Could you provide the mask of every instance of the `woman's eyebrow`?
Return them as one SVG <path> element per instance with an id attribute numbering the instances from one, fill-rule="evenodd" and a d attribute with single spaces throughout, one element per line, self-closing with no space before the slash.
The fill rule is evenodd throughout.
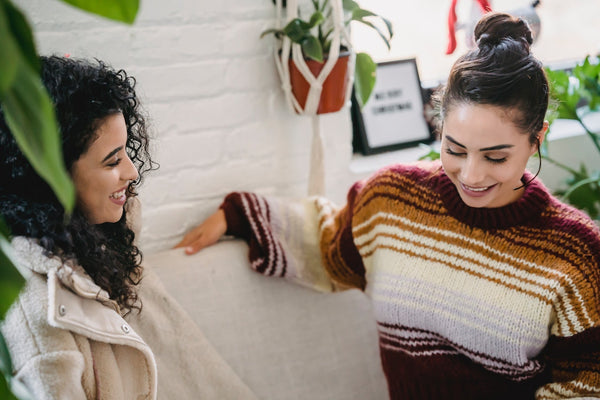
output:
<path id="1" fill-rule="evenodd" d="M 466 146 L 460 143 L 450 136 L 448 135 L 446 135 L 446 139 L 454 144 L 458 146 L 466 149 Z"/>
<path id="2" fill-rule="evenodd" d="M 503 145 L 499 145 L 483 148 L 478 151 L 484 152 L 485 151 L 501 150 L 502 149 L 515 147 L 511 144 L 501 144 Z"/>
<path id="3" fill-rule="evenodd" d="M 107 161 L 110 158 L 117 153 L 123 149 L 123 146 L 119 146 L 121 147 L 116 148 L 107 155 L 102 161 L 103 162 Z"/>
<path id="4" fill-rule="evenodd" d="M 500 144 L 502 145 L 498 145 L 482 148 L 479 151 L 481 152 L 499 150 L 507 148 L 511 148 L 515 146 L 511 144 Z M 446 139 L 456 145 L 462 148 L 466 148 L 466 146 L 460 143 L 450 136 L 446 135 Z"/>

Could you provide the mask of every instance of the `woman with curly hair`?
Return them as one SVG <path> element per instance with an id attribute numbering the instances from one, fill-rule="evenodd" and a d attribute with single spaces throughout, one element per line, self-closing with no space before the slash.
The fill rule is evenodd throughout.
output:
<path id="1" fill-rule="evenodd" d="M 195 323 L 172 298 L 151 268 L 141 268 L 141 253 L 135 243 L 134 223 L 138 222 L 140 206 L 135 196 L 143 174 L 155 167 L 148 150 L 149 135 L 135 90 L 135 79 L 122 70 L 117 71 L 100 61 L 93 62 L 53 56 L 41 58 L 43 81 L 54 103 L 62 136 L 63 157 L 76 189 L 76 208 L 69 218 L 51 189 L 36 173 L 19 149 L 5 122 L 0 103 L 0 212 L 11 229 L 12 243 L 20 270 L 27 271 L 27 283 L 0 326 L 13 361 L 13 376 L 28 388 L 35 399 L 97 399 L 120 400 L 166 398 L 194 400 L 200 398 L 231 400 L 256 400 L 255 396 L 212 347 Z"/>
<path id="2" fill-rule="evenodd" d="M 13 248 L 21 270 L 27 271 L 27 284 L 8 313 L 2 327 L 13 361 L 15 375 L 37 399 L 105 398 L 110 399 L 155 398 L 157 389 L 156 363 L 151 349 L 123 318 L 133 310 L 142 310 L 136 288 L 142 277 L 141 254 L 135 243 L 129 213 L 143 174 L 154 166 L 148 151 L 148 133 L 134 87 L 136 81 L 123 70 L 117 71 L 103 63 L 52 56 L 41 57 L 42 79 L 54 103 L 61 132 L 64 161 L 76 188 L 76 208 L 69 218 L 49 186 L 39 177 L 17 146 L 0 109 L 0 211 L 11 231 Z"/>

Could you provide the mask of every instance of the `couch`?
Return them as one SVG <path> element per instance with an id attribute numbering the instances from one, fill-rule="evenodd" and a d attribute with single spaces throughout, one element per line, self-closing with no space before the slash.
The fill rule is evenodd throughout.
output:
<path id="1" fill-rule="evenodd" d="M 357 290 L 328 294 L 318 292 L 290 283 L 283 279 L 263 277 L 249 268 L 247 258 L 248 246 L 241 240 L 231 239 L 222 241 L 192 256 L 185 255 L 181 249 L 171 249 L 144 256 L 144 265 L 156 273 L 167 290 L 196 323 L 211 344 L 225 361 L 258 398 L 268 400 L 309 400 L 388 399 L 387 387 L 379 356 L 377 332 L 370 303 L 364 294 Z"/>

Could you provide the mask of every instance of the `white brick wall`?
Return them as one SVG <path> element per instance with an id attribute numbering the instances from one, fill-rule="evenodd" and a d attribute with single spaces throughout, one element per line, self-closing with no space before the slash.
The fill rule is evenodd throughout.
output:
<path id="1" fill-rule="evenodd" d="M 275 8 L 270 0 L 179 0 L 175 1 L 141 0 L 141 8 L 134 26 L 128 26 L 85 13 L 55 0 L 21 0 L 16 3 L 26 14 L 33 26 L 39 53 L 44 54 L 70 54 L 74 57 L 96 57 L 110 63 L 116 68 L 123 68 L 138 79 L 138 89 L 147 113 L 154 138 L 154 156 L 162 167 L 148 176 L 142 188 L 143 224 L 141 243 L 144 251 L 150 252 L 172 246 L 183 234 L 215 209 L 225 194 L 232 190 L 247 190 L 293 196 L 304 196 L 307 190 L 312 128 L 310 118 L 295 115 L 286 108 L 272 56 L 272 38 L 259 39 L 260 32 L 274 24 Z M 327 174 L 327 196 L 342 202 L 346 191 L 354 179 L 348 168 L 351 157 L 351 123 L 347 107 L 339 113 L 321 116 L 321 125 L 325 139 Z"/>
<path id="2" fill-rule="evenodd" d="M 275 9 L 270 0 L 178 0 L 174 1 L 142 0 L 136 24 L 128 26 L 85 13 L 56 0 L 20 0 L 15 2 L 25 13 L 33 25 L 39 52 L 43 54 L 70 54 L 75 57 L 96 57 L 126 70 L 138 79 L 138 90 L 148 114 L 154 138 L 154 156 L 162 167 L 148 176 L 142 188 L 143 224 L 141 243 L 145 253 L 171 247 L 187 231 L 215 210 L 224 195 L 231 190 L 246 190 L 289 196 L 302 196 L 307 193 L 312 127 L 310 118 L 295 115 L 286 108 L 272 56 L 271 38 L 259 39 L 260 32 L 274 24 Z M 366 176 L 382 165 L 376 156 L 360 160 L 361 171 L 351 173 L 351 123 L 347 107 L 340 112 L 321 116 L 321 127 L 325 142 L 327 196 L 340 204 L 344 200 L 346 191 L 355 180 Z M 594 158 L 583 136 L 567 139 L 552 148 L 593 163 Z M 564 178 L 556 168 L 546 165 L 541 176 L 552 187 L 559 186 Z M 414 160 L 414 151 L 384 155 L 385 163 Z"/>

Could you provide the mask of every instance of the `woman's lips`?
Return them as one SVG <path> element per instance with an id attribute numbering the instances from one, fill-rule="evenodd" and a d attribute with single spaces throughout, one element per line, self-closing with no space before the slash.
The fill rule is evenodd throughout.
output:
<path id="1" fill-rule="evenodd" d="M 466 194 L 472 197 L 481 197 L 486 195 L 490 190 L 496 186 L 496 184 L 490 186 L 482 187 L 474 187 L 468 186 L 462 183 L 460 183 L 461 188 L 465 194 Z"/>
<path id="2" fill-rule="evenodd" d="M 123 206 L 125 203 L 127 199 L 126 192 L 127 186 L 118 191 L 113 193 L 109 196 L 109 199 L 114 203 L 118 205 Z"/>

